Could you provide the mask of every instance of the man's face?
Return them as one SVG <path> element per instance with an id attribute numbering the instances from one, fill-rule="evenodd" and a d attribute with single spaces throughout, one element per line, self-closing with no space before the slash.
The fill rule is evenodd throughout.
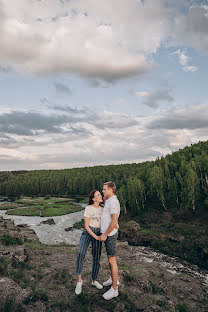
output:
<path id="1" fill-rule="evenodd" d="M 105 198 L 110 198 L 108 197 L 112 196 L 112 190 L 110 187 L 109 189 L 107 185 L 103 185 L 103 191 L 102 192 Z"/>

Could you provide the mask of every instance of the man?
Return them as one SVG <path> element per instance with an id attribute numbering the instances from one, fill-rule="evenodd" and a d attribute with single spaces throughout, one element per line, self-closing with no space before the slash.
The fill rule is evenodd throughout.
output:
<path id="1" fill-rule="evenodd" d="M 118 218 L 120 214 L 120 205 L 116 195 L 115 196 L 116 185 L 110 181 L 103 184 L 103 193 L 105 200 L 105 205 L 103 211 L 101 215 L 101 231 L 102 235 L 100 237 L 101 241 L 105 242 L 105 245 L 111 272 L 111 278 L 107 281 L 103 283 L 104 286 L 108 286 L 112 285 L 108 291 L 103 294 L 104 300 L 109 300 L 113 298 L 118 296 L 118 284 L 119 286 L 118 277 L 118 268 L 116 258 L 116 243 L 118 235 L 118 230 L 117 226 Z"/>

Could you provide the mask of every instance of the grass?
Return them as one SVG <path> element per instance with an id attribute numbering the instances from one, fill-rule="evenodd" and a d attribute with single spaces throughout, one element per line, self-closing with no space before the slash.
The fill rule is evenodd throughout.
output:
<path id="1" fill-rule="evenodd" d="M 7 212 L 8 215 L 14 215 L 33 216 L 38 216 L 47 217 L 58 216 L 71 213 L 76 212 L 83 210 L 83 208 L 82 207 L 78 205 L 74 205 L 65 203 L 61 203 L 57 204 L 58 203 L 54 203 L 52 204 L 48 204 L 36 205 L 32 206 L 29 208 L 17 208 Z"/>
<path id="2" fill-rule="evenodd" d="M 2 243 L 6 246 L 17 245 L 21 245 L 23 244 L 22 240 L 18 237 L 11 237 L 11 236 L 7 234 L 3 234 L 2 238 L 1 239 Z"/>
<path id="3" fill-rule="evenodd" d="M 187 304 L 183 303 L 178 303 L 176 307 L 176 312 L 189 312 L 189 308 L 188 308 Z"/>
<path id="4" fill-rule="evenodd" d="M 8 296 L 5 301 L 3 305 L 1 306 L 0 307 L 0 312 L 26 312 L 26 309 L 21 305 L 23 304 L 16 304 L 15 299 L 15 295 L 12 294 Z"/>
<path id="5" fill-rule="evenodd" d="M 82 219 L 82 220 L 73 224 L 73 228 L 80 229 L 84 228 L 84 219 Z"/>
<path id="6" fill-rule="evenodd" d="M 13 202 L 8 202 L 0 206 L 0 210 L 10 210 L 6 212 L 9 215 L 13 215 L 34 216 L 40 216 L 45 217 L 58 216 L 75 212 L 79 211 L 83 209 L 81 206 L 72 203 L 77 200 L 73 198 L 63 198 L 46 196 L 44 197 L 35 197 L 37 198 L 23 197 Z"/>

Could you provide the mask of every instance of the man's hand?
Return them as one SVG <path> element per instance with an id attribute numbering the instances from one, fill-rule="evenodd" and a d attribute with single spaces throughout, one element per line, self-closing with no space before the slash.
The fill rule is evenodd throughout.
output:
<path id="1" fill-rule="evenodd" d="M 105 242 L 107 238 L 107 235 L 103 234 L 100 236 L 100 240 L 103 242 Z"/>

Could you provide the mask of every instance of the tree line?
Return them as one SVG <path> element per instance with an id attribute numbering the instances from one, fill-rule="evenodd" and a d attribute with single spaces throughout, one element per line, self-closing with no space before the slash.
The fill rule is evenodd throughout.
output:
<path id="1" fill-rule="evenodd" d="M 29 196 L 63 195 L 67 196 L 82 195 L 88 195 L 92 189 L 97 189 L 102 190 L 103 183 L 110 180 L 115 181 L 117 188 L 117 192 L 121 205 L 122 213 L 129 213 L 134 216 L 150 209 L 161 209 L 165 211 L 173 209 L 178 210 L 189 209 L 195 212 L 208 206 L 208 141 L 197 143 L 168 155 L 164 157 L 158 158 L 154 161 L 148 161 L 141 163 L 101 166 L 56 170 L 13 171 L 5 171 L 0 172 L 0 195 L 12 198 L 16 198 L 22 195 Z"/>

